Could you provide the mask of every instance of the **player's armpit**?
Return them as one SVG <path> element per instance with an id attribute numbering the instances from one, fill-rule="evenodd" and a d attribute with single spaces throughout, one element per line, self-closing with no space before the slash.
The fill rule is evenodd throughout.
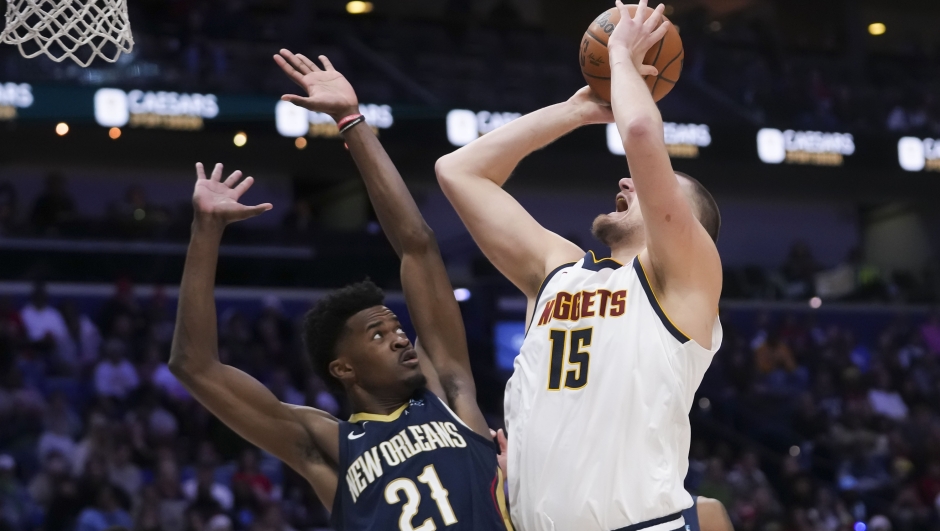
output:
<path id="1" fill-rule="evenodd" d="M 442 189 L 480 249 L 495 267 L 529 298 L 535 297 L 546 274 L 559 264 L 579 259 L 584 253 L 578 246 L 541 226 L 512 196 L 491 180 L 471 174 L 461 167 L 460 161 L 449 155 L 440 159 L 436 166 L 437 176 Z"/>

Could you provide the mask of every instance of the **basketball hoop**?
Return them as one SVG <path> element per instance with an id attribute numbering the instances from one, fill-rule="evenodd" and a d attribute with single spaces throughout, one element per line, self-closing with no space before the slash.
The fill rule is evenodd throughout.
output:
<path id="1" fill-rule="evenodd" d="M 113 63 L 124 53 L 130 52 L 134 44 L 127 12 L 127 0 L 7 0 L 6 25 L 0 36 L 0 42 L 17 46 L 24 58 L 33 58 L 43 53 L 57 63 L 69 57 L 82 67 L 86 67 L 97 57 Z M 31 49 L 30 40 L 39 48 L 34 51 L 24 50 L 24 44 Z M 87 60 L 80 58 L 87 54 Z"/>

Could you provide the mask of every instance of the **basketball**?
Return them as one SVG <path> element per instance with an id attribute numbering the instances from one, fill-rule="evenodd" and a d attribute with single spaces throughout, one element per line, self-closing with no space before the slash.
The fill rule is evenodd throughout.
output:
<path id="1" fill-rule="evenodd" d="M 620 19 L 620 11 L 615 7 L 606 11 L 595 20 L 585 32 L 580 49 L 580 64 L 584 78 L 598 96 L 606 101 L 610 101 L 611 93 L 611 74 L 607 44 L 610 36 Z M 671 91 L 680 76 L 684 60 L 684 50 L 677 28 L 673 26 L 659 43 L 652 46 L 644 58 L 644 64 L 656 67 L 659 73 L 657 76 L 644 76 L 655 102 L 658 101 Z M 636 11 L 637 5 L 627 5 L 632 16 Z M 647 7 L 648 12 L 652 13 L 653 9 Z"/>

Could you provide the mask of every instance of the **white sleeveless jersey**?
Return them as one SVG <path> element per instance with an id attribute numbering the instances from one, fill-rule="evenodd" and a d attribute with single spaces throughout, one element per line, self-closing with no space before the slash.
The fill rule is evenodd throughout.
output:
<path id="1" fill-rule="evenodd" d="M 533 316 L 505 394 L 510 502 L 513 524 L 521 531 L 609 531 L 669 516 L 692 506 L 692 498 L 684 489 L 690 441 L 689 413 L 697 389 L 723 337 L 720 324 L 716 316 L 710 349 L 702 348 L 673 325 L 659 305 L 638 258 L 624 266 L 611 259 L 597 260 L 590 251 L 582 260 L 556 268 L 543 283 L 536 300 Z M 685 527 L 681 518 L 650 527 L 648 531 L 671 531 Z"/>

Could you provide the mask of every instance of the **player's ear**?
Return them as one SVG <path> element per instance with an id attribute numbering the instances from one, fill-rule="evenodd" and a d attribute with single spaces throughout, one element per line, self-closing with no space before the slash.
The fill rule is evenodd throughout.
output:
<path id="1" fill-rule="evenodd" d="M 329 364 L 329 373 L 335 378 L 344 383 L 350 383 L 355 377 L 355 372 L 353 368 L 343 356 L 340 356 Z"/>

